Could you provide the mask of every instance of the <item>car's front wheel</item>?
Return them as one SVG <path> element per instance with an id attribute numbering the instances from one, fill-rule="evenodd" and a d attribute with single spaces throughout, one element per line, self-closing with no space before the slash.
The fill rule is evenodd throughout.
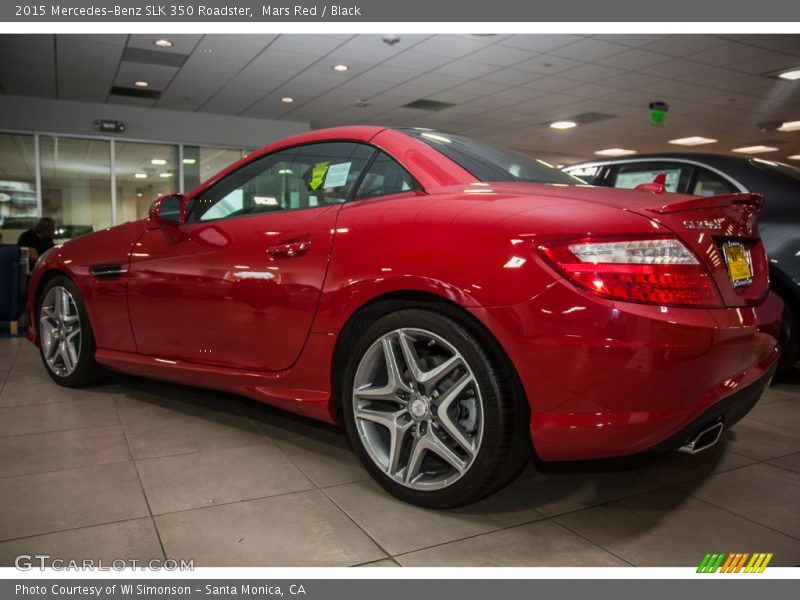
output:
<path id="1" fill-rule="evenodd" d="M 525 406 L 514 375 L 501 351 L 473 325 L 428 310 L 406 309 L 387 314 L 368 327 L 356 342 L 347 367 L 343 391 L 345 422 L 352 445 L 368 470 L 384 488 L 401 499 L 428 507 L 443 508 L 468 504 L 496 491 L 516 475 L 531 452 Z"/>
<path id="2" fill-rule="evenodd" d="M 75 387 L 98 383 L 107 377 L 107 372 L 93 359 L 96 348 L 93 333 L 77 286 L 66 276 L 57 276 L 48 282 L 42 293 L 38 308 L 38 328 L 40 353 L 44 364 L 51 378 L 62 386 Z"/>

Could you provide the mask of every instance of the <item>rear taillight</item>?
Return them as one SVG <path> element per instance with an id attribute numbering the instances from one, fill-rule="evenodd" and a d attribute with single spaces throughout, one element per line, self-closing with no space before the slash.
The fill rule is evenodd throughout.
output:
<path id="1" fill-rule="evenodd" d="M 658 239 L 607 241 L 591 239 L 540 245 L 539 249 L 550 262 L 570 280 L 597 295 L 613 299 L 670 306 L 702 307 L 721 306 L 722 302 L 718 292 L 707 271 L 692 252 L 677 239 Z"/>

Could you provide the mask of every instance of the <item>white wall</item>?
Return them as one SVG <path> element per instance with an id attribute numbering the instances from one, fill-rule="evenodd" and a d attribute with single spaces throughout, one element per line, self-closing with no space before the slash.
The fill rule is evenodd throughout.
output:
<path id="1" fill-rule="evenodd" d="M 0 130 L 8 130 L 65 134 L 90 135 L 204 145 L 214 145 L 255 148 L 287 136 L 310 129 L 309 123 L 294 121 L 282 121 L 136 107 L 110 104 L 102 104 L 0 94 Z M 125 123 L 126 129 L 122 134 L 98 133 L 93 126 L 93 122 L 98 119 L 116 120 Z"/>

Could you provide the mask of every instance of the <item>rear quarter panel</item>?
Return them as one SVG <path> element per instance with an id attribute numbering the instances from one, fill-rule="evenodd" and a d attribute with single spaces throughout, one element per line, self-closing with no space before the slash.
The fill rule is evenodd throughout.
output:
<path id="1" fill-rule="evenodd" d="M 590 204 L 562 197 L 547 197 L 548 186 L 534 186 L 542 193 L 523 196 L 488 192 L 475 193 L 473 188 L 463 186 L 430 194 L 412 193 L 354 202 L 343 206 L 337 225 L 329 270 L 314 327 L 315 332 L 338 332 L 350 316 L 361 306 L 382 295 L 402 291 L 419 291 L 432 293 L 465 307 L 517 305 L 540 293 L 560 277 L 543 262 L 536 249 L 537 242 L 554 237 L 577 237 L 593 234 L 645 233 L 653 230 L 646 218 L 605 206 Z"/>

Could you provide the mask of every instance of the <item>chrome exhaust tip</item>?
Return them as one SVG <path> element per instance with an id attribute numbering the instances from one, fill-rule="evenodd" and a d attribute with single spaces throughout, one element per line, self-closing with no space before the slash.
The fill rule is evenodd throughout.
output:
<path id="1" fill-rule="evenodd" d="M 724 426 L 722 421 L 719 421 L 701 430 L 696 434 L 684 445 L 679 448 L 678 451 L 689 454 L 696 454 L 705 450 L 713 446 L 717 443 L 721 436 Z"/>

